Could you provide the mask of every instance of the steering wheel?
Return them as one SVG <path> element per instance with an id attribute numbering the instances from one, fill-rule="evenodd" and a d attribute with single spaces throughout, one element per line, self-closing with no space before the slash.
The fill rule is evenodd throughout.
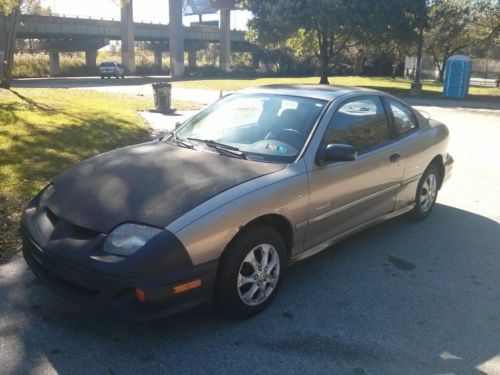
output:
<path id="1" fill-rule="evenodd" d="M 280 131 L 275 138 L 275 139 L 283 142 L 288 144 L 292 146 L 296 149 L 298 150 L 302 147 L 304 140 L 303 135 L 298 131 L 294 129 L 287 128 Z"/>

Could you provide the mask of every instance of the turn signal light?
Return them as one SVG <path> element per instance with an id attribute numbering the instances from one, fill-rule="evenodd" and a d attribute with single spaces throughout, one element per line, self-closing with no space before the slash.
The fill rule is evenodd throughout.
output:
<path id="1" fill-rule="evenodd" d="M 194 280 L 180 284 L 177 285 L 173 287 L 173 292 L 174 294 L 178 294 L 197 288 L 202 286 L 202 280 L 203 279 L 199 278 Z"/>
<path id="2" fill-rule="evenodd" d="M 135 288 L 135 293 L 136 297 L 140 302 L 144 303 L 146 301 L 146 297 L 144 292 L 143 290 L 139 288 Z"/>

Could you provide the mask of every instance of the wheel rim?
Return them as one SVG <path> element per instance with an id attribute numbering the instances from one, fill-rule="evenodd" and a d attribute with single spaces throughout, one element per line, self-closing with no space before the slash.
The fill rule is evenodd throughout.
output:
<path id="1" fill-rule="evenodd" d="M 238 294 L 242 302 L 249 306 L 255 306 L 259 305 L 268 299 L 276 288 L 280 273 L 280 264 L 279 255 L 276 249 L 271 244 L 260 244 L 249 251 L 242 263 L 238 272 L 237 285 Z"/>
<path id="2" fill-rule="evenodd" d="M 432 206 L 436 197 L 437 191 L 437 177 L 433 174 L 429 174 L 426 178 L 422 186 L 420 193 L 420 205 L 421 209 L 425 212 L 429 210 Z"/>

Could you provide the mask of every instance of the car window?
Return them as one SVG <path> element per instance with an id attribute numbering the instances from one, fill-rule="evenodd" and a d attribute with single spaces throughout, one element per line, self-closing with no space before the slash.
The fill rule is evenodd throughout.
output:
<path id="1" fill-rule="evenodd" d="M 397 135 L 402 135 L 412 131 L 413 129 L 417 128 L 417 122 L 415 117 L 411 110 L 405 105 L 399 102 L 392 99 L 385 99 L 389 105 L 391 111 L 393 115 L 394 121 L 394 125 Z"/>
<path id="2" fill-rule="evenodd" d="M 333 143 L 340 144 L 345 144 L 353 146 L 358 152 L 362 152 L 390 140 L 390 134 L 385 113 L 380 100 L 378 97 L 365 97 L 352 100 L 342 105 L 334 114 L 328 126 L 323 140 L 324 144 L 329 144 Z"/>

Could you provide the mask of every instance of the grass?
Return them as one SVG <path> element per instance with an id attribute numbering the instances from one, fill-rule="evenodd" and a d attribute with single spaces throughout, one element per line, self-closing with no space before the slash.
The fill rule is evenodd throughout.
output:
<path id="1" fill-rule="evenodd" d="M 271 78 L 239 78 L 191 80 L 186 80 L 176 81 L 175 85 L 180 87 L 210 89 L 229 91 L 240 90 L 248 87 L 272 84 L 317 84 L 319 81 L 319 77 L 273 77 Z M 400 78 L 372 77 L 340 76 L 338 77 L 330 77 L 330 84 L 353 86 L 362 86 L 386 91 L 396 95 L 409 95 L 410 81 Z M 500 89 L 496 88 L 482 87 L 470 87 L 469 93 L 472 99 L 482 99 L 492 96 L 500 96 Z M 438 98 L 442 96 L 442 85 L 437 83 L 425 82 L 423 86 L 423 94 L 425 97 Z M 497 100 L 499 98 L 492 98 Z"/>
<path id="2" fill-rule="evenodd" d="M 17 89 L 0 91 L 0 262 L 5 261 L 20 248 L 18 230 L 21 213 L 27 202 L 56 175 L 77 162 L 108 150 L 130 144 L 138 143 L 150 139 L 150 129 L 137 111 L 152 108 L 151 99 L 127 95 L 116 95 L 91 91 L 60 89 Z M 181 109 L 191 108 L 188 103 L 173 102 L 175 107 Z"/>

